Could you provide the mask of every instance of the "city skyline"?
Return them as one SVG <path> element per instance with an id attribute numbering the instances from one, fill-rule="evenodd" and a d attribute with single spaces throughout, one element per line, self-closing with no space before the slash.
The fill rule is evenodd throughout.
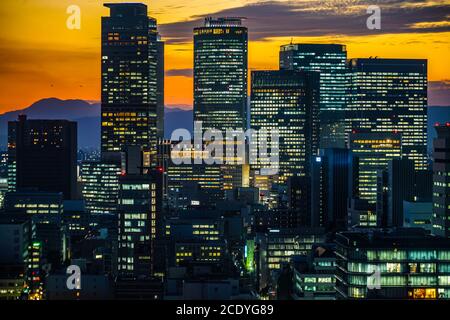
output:
<path id="1" fill-rule="evenodd" d="M 95 89 L 100 85 L 101 101 L 93 105 L 82 100 L 43 99 L 29 108 L 0 116 L 7 144 L 0 154 L 0 300 L 140 300 L 189 301 L 177 307 L 176 315 L 189 314 L 191 300 L 240 301 L 235 305 L 221 304 L 222 315 L 272 315 L 276 300 L 304 301 L 343 300 L 450 300 L 450 92 L 445 86 L 448 72 L 447 43 L 449 1 L 393 0 L 313 0 L 281 1 L 231 0 L 229 4 L 219 1 L 207 9 L 205 0 L 195 0 L 187 7 L 168 0 L 163 3 L 100 1 L 109 12 L 98 10 L 96 0 L 80 0 L 79 4 L 40 0 L 41 8 L 48 8 L 50 13 L 65 8 L 64 20 L 52 19 L 31 31 L 24 24 L 9 34 L 36 48 L 45 44 L 47 52 L 16 46 L 18 56 L 7 55 L 0 68 L 7 71 L 0 81 L 8 94 L 0 95 L 0 111 L 5 100 L 24 101 L 38 94 L 88 95 L 87 100 L 94 101 Z M 21 0 L 14 8 L 36 9 L 37 0 Z M 62 21 L 70 32 L 78 33 L 76 41 L 55 26 Z M 192 308 L 203 314 L 218 313 L 218 308 Z M 41 26 L 54 27 L 54 34 L 39 32 Z M 94 16 L 102 24 L 84 25 Z M 435 83 L 442 85 L 442 96 L 436 94 Z M 277 49 L 276 64 L 272 64 L 272 49 Z M 92 53 L 96 57 L 98 70 L 90 61 Z M 40 77 L 28 87 L 25 79 Z M 84 148 L 86 135 L 92 147 Z M 0 50 L 10 42 L 0 41 Z M 442 100 L 442 106 L 428 106 Z M 89 49 L 91 39 L 98 44 Z M 19 99 L 15 93 L 25 88 Z M 95 27 L 102 28 L 98 38 Z M 15 58 L 21 65 L 10 64 Z"/>
<path id="2" fill-rule="evenodd" d="M 190 2 L 189 6 L 173 4 L 171 0 L 167 1 L 144 1 L 148 6 L 148 14 L 158 20 L 159 30 L 166 45 L 166 81 L 165 95 L 166 105 L 190 109 L 193 103 L 193 65 L 192 28 L 201 26 L 206 16 L 247 16 L 245 23 L 249 30 L 249 70 L 277 69 L 279 46 L 294 43 L 333 43 L 347 45 L 348 58 L 366 58 L 373 55 L 382 58 L 412 58 L 429 59 L 430 105 L 444 105 L 450 95 L 448 72 L 450 68 L 448 57 L 450 53 L 449 39 L 450 29 L 445 13 L 450 1 L 375 1 L 381 8 L 381 30 L 370 30 L 366 28 L 365 21 L 369 15 L 365 11 L 364 1 L 324 1 L 318 0 L 283 2 L 236 1 L 223 2 L 207 5 L 202 1 Z M 1 46 L 2 51 L 0 85 L 9 94 L 0 97 L 0 112 L 22 109 L 43 98 L 54 97 L 65 99 L 100 100 L 100 16 L 107 16 L 107 8 L 102 8 L 103 2 L 86 0 L 49 2 L 32 0 L 10 3 L 0 8 L 2 23 L 0 38 L 5 40 Z M 67 7 L 74 4 L 81 8 L 81 30 L 66 29 Z M 17 30 L 12 33 L 5 30 Z"/>

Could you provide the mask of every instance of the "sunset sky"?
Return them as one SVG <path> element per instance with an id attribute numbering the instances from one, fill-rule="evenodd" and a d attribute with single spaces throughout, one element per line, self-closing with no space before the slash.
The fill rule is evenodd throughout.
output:
<path id="1" fill-rule="evenodd" d="M 389 0 L 316 0 L 275 1 L 241 0 L 156 0 L 143 2 L 149 6 L 149 14 L 158 20 L 160 32 L 166 43 L 166 105 L 188 108 L 192 105 L 192 28 L 202 24 L 203 16 L 247 16 L 245 23 L 249 29 L 249 69 L 277 69 L 279 46 L 290 42 L 321 43 L 346 43 L 350 58 L 376 56 L 390 58 L 425 58 L 429 60 L 430 105 L 450 105 L 450 0 L 409 1 Z M 75 98 L 96 101 L 100 96 L 100 17 L 109 13 L 102 0 L 2 0 L 0 10 L 0 112 L 24 108 L 41 98 L 54 97 L 65 99 Z M 367 8 L 371 3 L 381 7 L 381 30 L 368 30 L 366 26 Z M 81 9 L 81 30 L 70 30 L 66 28 L 67 15 L 66 10 L 69 5 L 78 5 Z"/>

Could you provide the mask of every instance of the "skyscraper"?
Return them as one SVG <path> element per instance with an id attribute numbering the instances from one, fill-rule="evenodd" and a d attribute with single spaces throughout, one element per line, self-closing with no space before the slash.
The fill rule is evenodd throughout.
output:
<path id="1" fill-rule="evenodd" d="M 347 222 L 347 214 L 348 198 L 352 196 L 352 190 L 354 179 L 353 174 L 355 173 L 353 159 L 350 150 L 346 149 L 332 149 L 322 149 L 319 156 L 314 157 L 312 164 L 312 206 L 312 213 L 313 225 L 327 228 L 333 230 L 345 230 Z"/>
<path id="2" fill-rule="evenodd" d="M 162 219 L 161 214 L 163 190 L 162 189 L 162 173 L 157 170 L 153 170 L 146 174 L 128 174 L 120 177 L 119 184 L 119 222 L 118 245 L 118 271 L 120 276 L 145 277 L 151 277 L 154 271 L 155 255 L 154 251 L 157 232 L 159 225 L 159 219 Z"/>
<path id="3" fill-rule="evenodd" d="M 397 133 L 355 133 L 350 135 L 350 148 L 354 157 L 358 157 L 358 194 L 359 198 L 367 200 L 371 203 L 375 204 L 377 199 L 377 174 L 379 170 L 387 170 L 389 161 L 393 159 L 397 159 L 401 157 L 401 136 Z"/>
<path id="4" fill-rule="evenodd" d="M 158 139 L 164 139 L 164 107 L 165 102 L 164 98 L 165 78 L 165 64 L 164 60 L 165 46 L 165 42 L 161 40 L 161 38 L 158 34 L 157 43 L 157 62 L 158 60 L 157 67 L 157 135 Z"/>
<path id="5" fill-rule="evenodd" d="M 312 72 L 302 72 L 286 70 L 278 71 L 252 71 L 251 90 L 251 109 L 250 128 L 256 130 L 267 129 L 265 130 L 279 129 L 279 178 L 280 182 L 286 182 L 288 177 L 296 175 L 301 176 L 309 175 L 312 156 L 318 151 L 318 123 L 319 101 L 319 84 L 318 73 Z M 258 170 L 270 164 L 258 162 L 251 165 L 252 169 Z M 277 165 L 275 162 L 269 165 Z"/>
<path id="6" fill-rule="evenodd" d="M 432 219 L 433 233 L 440 236 L 446 237 L 450 237 L 450 192 L 449 194 L 450 185 L 450 123 L 442 126 L 436 126 L 437 136 L 433 143 L 433 214 Z"/>
<path id="7" fill-rule="evenodd" d="M 335 44 L 290 44 L 281 46 L 280 51 L 280 70 L 312 71 L 320 72 L 320 148 L 345 148 L 345 120 L 347 77 L 347 53 L 345 45 Z"/>
<path id="8" fill-rule="evenodd" d="M 248 41 L 247 28 L 243 26 L 240 18 L 206 18 L 203 26 L 194 29 L 194 121 L 203 121 L 203 129 L 216 129 L 220 130 L 231 129 L 245 129 L 247 118 L 247 79 Z"/>
<path id="9" fill-rule="evenodd" d="M 158 100 L 160 100 L 160 94 L 158 94 L 158 76 L 160 72 L 158 68 L 158 37 L 156 20 L 147 15 L 147 5 L 138 3 L 105 4 L 110 10 L 110 17 L 102 17 L 102 104 L 101 119 L 102 123 L 101 138 L 101 146 L 102 152 L 111 151 L 121 151 L 125 145 L 137 145 L 151 150 L 156 158 Z"/>
<path id="10" fill-rule="evenodd" d="M 24 189 L 32 189 L 49 192 L 62 192 L 65 199 L 74 199 L 76 195 L 77 123 L 64 120 L 27 120 L 26 115 L 20 115 L 18 121 L 9 121 L 8 126 L 8 186 L 9 191 Z"/>
<path id="11" fill-rule="evenodd" d="M 414 161 L 416 170 L 427 170 L 427 60 L 413 59 L 374 59 L 353 59 L 349 61 L 350 75 L 349 100 L 348 106 L 349 132 L 353 130 L 357 132 L 398 132 L 402 134 L 402 155 Z"/>
<path id="12" fill-rule="evenodd" d="M 123 166 L 124 171 L 119 178 L 118 224 L 118 273 L 121 277 L 148 278 L 154 275 L 156 262 L 155 249 L 157 237 L 161 236 L 162 228 L 163 172 L 162 168 L 154 169 L 149 168 L 148 156 L 147 152 L 135 146 L 127 146 L 122 154 Z"/>

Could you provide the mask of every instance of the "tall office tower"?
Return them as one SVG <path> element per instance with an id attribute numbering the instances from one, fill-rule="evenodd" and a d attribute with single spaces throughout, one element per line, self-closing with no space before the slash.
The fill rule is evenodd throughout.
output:
<path id="1" fill-rule="evenodd" d="M 338 44 L 290 44 L 281 46 L 280 51 L 280 70 L 315 71 L 320 73 L 320 148 L 345 148 L 345 120 L 347 77 L 347 55 L 346 46 Z"/>
<path id="2" fill-rule="evenodd" d="M 86 203 L 86 208 L 89 213 L 94 214 L 109 214 L 117 212 L 119 185 L 119 177 L 122 172 L 119 158 L 119 161 L 106 157 L 104 153 L 102 161 L 85 161 L 81 163 L 82 193 Z"/>
<path id="3" fill-rule="evenodd" d="M 164 139 L 164 114 L 165 102 L 164 98 L 165 78 L 165 64 L 164 60 L 165 46 L 165 42 L 161 40 L 161 38 L 158 34 L 157 43 L 157 139 Z"/>
<path id="4" fill-rule="evenodd" d="M 162 224 L 163 176 L 163 168 L 152 169 L 149 165 L 147 152 L 136 146 L 127 146 L 122 154 L 123 172 L 119 179 L 118 230 L 118 274 L 122 277 L 152 277 L 158 269 L 155 265 L 158 261 L 155 250 L 158 240 L 162 235 Z"/>
<path id="5" fill-rule="evenodd" d="M 153 276 L 155 259 L 155 240 L 158 235 L 157 231 L 161 228 L 160 224 L 163 192 L 162 189 L 162 173 L 158 170 L 152 170 L 145 174 L 127 174 L 120 177 L 119 184 L 119 223 L 118 246 L 118 273 L 122 276 L 131 276 L 135 277 L 144 276 L 148 277 Z"/>
<path id="6" fill-rule="evenodd" d="M 267 166 L 279 166 L 279 180 L 282 184 L 291 176 L 304 176 L 309 175 L 311 158 L 317 153 L 318 141 L 319 83 L 318 73 L 312 72 L 302 72 L 286 70 L 278 71 L 252 71 L 251 88 L 251 107 L 250 128 L 258 131 L 262 129 L 270 131 L 278 128 L 279 136 L 278 146 L 279 152 L 279 163 L 258 160 L 256 164 L 250 164 L 253 170 L 263 169 Z"/>
<path id="7" fill-rule="evenodd" d="M 433 234 L 449 238 L 450 236 L 450 153 L 450 124 L 448 123 L 445 125 L 435 127 L 437 133 L 437 137 L 433 142 L 433 214 L 432 218 Z"/>
<path id="8" fill-rule="evenodd" d="M 247 118 L 247 86 L 248 68 L 247 64 L 248 56 L 248 41 L 247 28 L 243 26 L 240 18 L 206 18 L 203 26 L 194 29 L 194 121 L 202 121 L 204 130 L 209 129 L 223 130 L 228 129 L 241 129 L 245 130 Z"/>
<path id="9" fill-rule="evenodd" d="M 102 112 L 101 148 L 102 152 L 112 151 L 119 152 L 127 145 L 138 145 L 150 149 L 156 159 L 157 127 L 158 91 L 158 37 L 156 20 L 147 15 L 147 5 L 138 3 L 105 4 L 110 10 L 110 16 L 102 18 Z"/>
<path id="10" fill-rule="evenodd" d="M 370 203 L 375 204 L 377 200 L 377 175 L 378 171 L 387 169 L 390 160 L 400 158 L 402 150 L 401 145 L 402 140 L 400 133 L 354 133 L 350 135 L 350 148 L 354 157 L 358 158 L 358 188 L 357 196 L 361 199 L 367 200 Z"/>
<path id="11" fill-rule="evenodd" d="M 74 199 L 76 195 L 76 184 L 77 136 L 77 122 L 62 120 L 27 120 L 26 115 L 20 115 L 18 121 L 8 121 L 8 187 L 9 191 L 25 189 L 36 189 L 40 191 L 55 192 L 62 192 L 65 199 Z"/>
<path id="12" fill-rule="evenodd" d="M 346 149 L 321 149 L 320 154 L 313 159 L 311 180 L 312 190 L 312 216 L 313 226 L 325 227 L 329 230 L 345 230 L 347 225 L 347 210 L 348 200 L 352 195 L 353 181 L 357 181 L 353 175 L 356 171 L 354 167 L 358 163 L 354 163 L 350 150 Z"/>
<path id="13" fill-rule="evenodd" d="M 414 161 L 416 170 L 424 170 L 428 168 L 427 159 L 427 60 L 407 59 L 353 59 L 349 61 L 350 77 L 348 110 L 349 126 L 349 131 L 354 130 L 358 132 L 398 132 L 402 134 L 402 156 Z"/>

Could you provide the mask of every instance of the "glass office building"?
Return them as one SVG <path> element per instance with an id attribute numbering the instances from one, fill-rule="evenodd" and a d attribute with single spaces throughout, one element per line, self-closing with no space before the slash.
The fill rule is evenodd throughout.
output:
<path id="1" fill-rule="evenodd" d="M 414 161 L 416 171 L 428 169 L 427 158 L 427 60 L 411 59 L 386 59 L 370 58 L 368 59 L 353 59 L 349 60 L 350 78 L 348 112 L 349 126 L 347 131 L 366 132 L 397 132 L 402 134 L 402 156 Z"/>
<path id="2" fill-rule="evenodd" d="M 428 235 L 424 229 L 405 229 L 363 232 L 358 231 L 338 233 L 336 239 L 337 248 L 336 253 L 337 260 L 336 279 L 337 298 L 349 299 L 450 299 L 450 243 L 448 239 Z"/>
<path id="3" fill-rule="evenodd" d="M 320 148 L 341 148 L 345 147 L 345 119 L 347 76 L 347 51 L 345 45 L 335 44 L 291 44 L 281 46 L 280 51 L 280 70 L 314 71 L 320 73 Z"/>
<path id="4" fill-rule="evenodd" d="M 84 161 L 81 165 L 82 195 L 86 202 L 86 210 L 92 214 L 109 214 L 117 212 L 119 182 L 119 178 L 122 172 L 120 164 L 114 162 Z"/>
<path id="5" fill-rule="evenodd" d="M 145 277 L 151 277 L 155 269 L 155 240 L 158 235 L 158 230 L 162 230 L 161 220 L 162 218 L 162 172 L 155 170 L 145 174 L 129 174 L 121 176 L 119 180 L 119 198 L 118 215 L 119 219 L 118 234 L 118 272 L 120 276 Z"/>
<path id="6" fill-rule="evenodd" d="M 286 182 L 290 176 L 305 176 L 309 174 L 312 155 L 317 153 L 318 145 L 318 129 L 319 97 L 319 77 L 317 73 L 286 70 L 278 71 L 253 71 L 251 79 L 251 106 L 250 129 L 260 132 L 263 128 L 269 133 L 277 128 L 279 135 L 278 147 L 275 140 L 270 142 L 270 148 L 278 148 L 279 159 L 277 163 L 267 157 L 258 157 L 257 161 L 251 164 L 251 170 L 261 170 L 272 167 L 279 167 L 278 173 L 280 182 Z M 257 139 L 265 139 L 257 134 Z M 261 141 L 257 141 L 259 146 Z"/>
<path id="7" fill-rule="evenodd" d="M 390 160 L 401 158 L 402 144 L 401 146 L 402 139 L 399 133 L 354 133 L 350 135 L 350 148 L 353 154 L 353 157 L 357 158 L 357 180 L 357 196 L 361 199 L 367 200 L 370 203 L 375 204 L 377 200 L 377 175 L 380 170 L 386 170 Z"/>
<path id="8" fill-rule="evenodd" d="M 226 129 L 245 129 L 247 120 L 247 81 L 248 41 L 247 28 L 243 26 L 240 18 L 206 18 L 203 26 L 194 29 L 194 121 L 202 121 L 204 130 L 209 129 L 216 129 L 224 131 Z"/>

